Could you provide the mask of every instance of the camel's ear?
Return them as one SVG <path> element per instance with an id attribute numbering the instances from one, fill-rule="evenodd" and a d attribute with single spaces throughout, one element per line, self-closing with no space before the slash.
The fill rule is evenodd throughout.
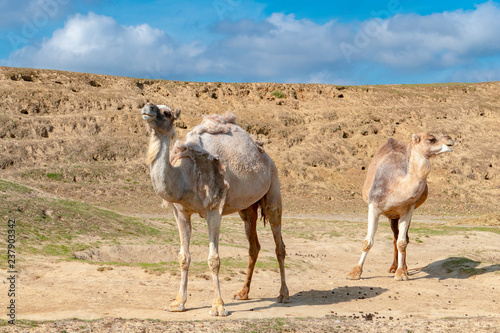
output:
<path id="1" fill-rule="evenodd" d="M 180 116 L 181 110 L 177 108 L 176 108 L 173 114 L 174 115 L 174 119 L 178 119 Z"/>
<path id="2" fill-rule="evenodd" d="M 415 134 L 412 134 L 412 140 L 414 144 L 418 144 L 420 142 L 420 138 L 419 135 Z"/>

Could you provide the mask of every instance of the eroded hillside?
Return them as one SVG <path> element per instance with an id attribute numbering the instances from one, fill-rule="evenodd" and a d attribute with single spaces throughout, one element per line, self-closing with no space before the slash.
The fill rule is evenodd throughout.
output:
<path id="1" fill-rule="evenodd" d="M 230 111 L 237 115 L 237 123 L 265 143 L 265 148 L 279 168 L 286 214 L 309 213 L 323 214 L 365 212 L 366 208 L 361 198 L 361 188 L 367 167 L 378 146 L 391 136 L 408 142 L 411 133 L 426 131 L 450 134 L 456 141 L 455 152 L 432 159 L 433 170 L 429 176 L 430 196 L 428 202 L 418 210 L 422 214 L 475 214 L 496 211 L 500 190 L 500 100 L 500 83 L 424 85 L 345 86 L 301 84 L 247 83 L 201 83 L 138 79 L 66 72 L 0 67 L 0 167 L 1 177 L 66 197 L 129 213 L 157 213 L 164 210 L 159 205 L 161 201 L 153 192 L 144 159 L 148 140 L 144 123 L 140 116 L 140 110 L 147 101 L 182 109 L 177 128 L 179 138 L 201 121 L 202 115 Z"/>

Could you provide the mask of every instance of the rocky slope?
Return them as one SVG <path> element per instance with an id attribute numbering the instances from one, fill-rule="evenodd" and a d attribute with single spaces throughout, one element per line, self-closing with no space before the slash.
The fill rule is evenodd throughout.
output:
<path id="1" fill-rule="evenodd" d="M 416 212 L 422 214 L 480 214 L 498 211 L 497 205 L 500 192 L 500 100 L 500 83 L 367 86 L 341 86 L 310 84 L 242 83 L 202 83 L 140 79 L 55 71 L 0 67 L 0 177 L 44 190 L 62 197 L 66 197 L 129 213 L 145 214 L 162 212 L 161 201 L 152 191 L 148 168 L 144 162 L 148 139 L 144 123 L 140 116 L 140 110 L 147 101 L 182 109 L 177 128 L 179 139 L 201 120 L 202 115 L 230 111 L 237 115 L 237 123 L 265 143 L 265 148 L 279 168 L 286 214 L 365 213 L 366 207 L 361 198 L 361 188 L 367 167 L 378 146 L 391 136 L 407 142 L 412 133 L 425 131 L 450 134 L 456 141 L 455 152 L 432 159 L 433 170 L 429 178 L 430 194 L 428 202 Z"/>

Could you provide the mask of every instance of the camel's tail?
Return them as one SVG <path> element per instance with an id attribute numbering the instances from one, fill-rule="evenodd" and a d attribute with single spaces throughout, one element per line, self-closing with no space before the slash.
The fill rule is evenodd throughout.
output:
<path id="1" fill-rule="evenodd" d="M 266 216 L 264 208 L 264 199 L 262 199 L 258 202 L 258 206 L 260 207 L 261 217 L 261 221 L 262 219 L 265 227 L 266 225 Z"/>

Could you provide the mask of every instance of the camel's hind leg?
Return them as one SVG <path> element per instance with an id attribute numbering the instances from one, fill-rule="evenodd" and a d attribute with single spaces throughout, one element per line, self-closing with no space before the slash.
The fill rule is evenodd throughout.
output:
<path id="1" fill-rule="evenodd" d="M 234 295 L 234 299 L 241 300 L 247 300 L 250 290 L 250 286 L 252 278 L 255 265 L 260 249 L 260 245 L 258 239 L 256 227 L 257 226 L 258 212 L 258 203 L 253 205 L 246 209 L 239 212 L 240 216 L 245 223 L 245 230 L 246 234 L 249 244 L 249 256 L 247 272 L 246 279 L 244 285 L 242 289 L 238 294 Z"/>
<path id="2" fill-rule="evenodd" d="M 397 219 L 390 219 L 391 227 L 392 232 L 393 230 L 393 237 L 394 255 L 393 262 L 391 266 L 388 271 L 390 273 L 395 273 L 398 265 L 398 256 L 397 241 L 399 233 L 398 222 L 399 224 L 399 218 L 395 218 Z"/>
<path id="3" fill-rule="evenodd" d="M 191 215 L 183 212 L 182 210 L 178 210 L 174 205 L 173 211 L 176 219 L 179 231 L 181 249 L 179 255 L 179 261 L 181 268 L 181 279 L 179 292 L 174 302 L 173 302 L 164 310 L 175 312 L 185 311 L 185 303 L 187 299 L 188 270 L 190 265 L 191 259 L 189 248 L 190 239 L 192 230 L 191 221 Z"/>
<path id="4" fill-rule="evenodd" d="M 391 224 L 391 228 L 393 232 L 394 257 L 393 262 L 388 272 L 391 273 L 395 273 L 397 269 L 398 265 L 398 249 L 397 242 L 399 234 L 399 218 L 395 219 L 390 219 Z M 406 253 L 405 251 L 404 256 L 405 265 L 403 268 L 407 275 L 406 257 Z M 406 241 L 408 244 L 409 240 L 408 232 L 406 234 Z"/>
<path id="5" fill-rule="evenodd" d="M 373 204 L 369 204 L 368 221 L 368 228 L 367 235 L 362 243 L 362 247 L 363 251 L 360 259 L 358 263 L 347 276 L 348 279 L 357 280 L 361 278 L 362 270 L 367 255 L 374 243 L 374 238 L 376 230 L 377 230 L 378 222 L 380 215 L 379 211 L 375 208 Z"/>
<path id="6" fill-rule="evenodd" d="M 281 229 L 282 207 L 280 188 L 279 182 L 276 177 L 267 193 L 261 201 L 264 216 L 268 219 L 271 226 L 276 247 L 276 254 L 280 269 L 281 281 L 280 294 L 277 298 L 277 303 L 286 303 L 290 302 L 288 289 L 286 284 L 285 273 L 285 267 L 284 260 L 286 255 L 285 246 L 282 238 Z"/>

